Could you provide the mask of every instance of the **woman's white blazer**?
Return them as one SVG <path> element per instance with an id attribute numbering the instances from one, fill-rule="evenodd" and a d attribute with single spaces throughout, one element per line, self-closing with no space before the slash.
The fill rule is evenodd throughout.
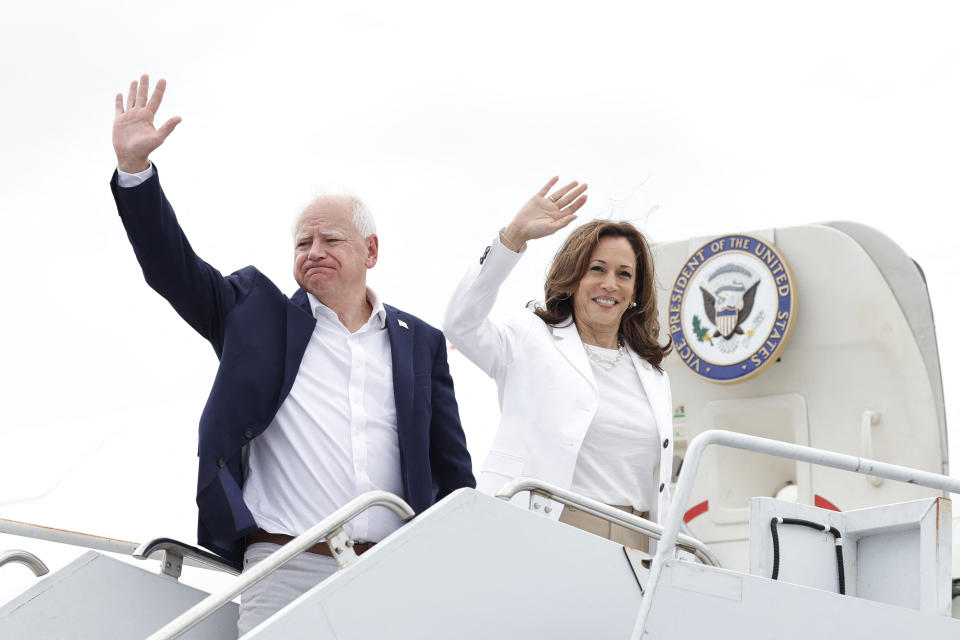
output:
<path id="1" fill-rule="evenodd" d="M 453 295 L 445 314 L 444 333 L 455 347 L 496 381 L 501 411 L 501 421 L 478 481 L 478 490 L 493 494 L 507 481 L 518 476 L 532 477 L 569 489 L 582 442 L 598 408 L 599 394 L 582 342 L 572 321 L 552 328 L 531 312 L 525 312 L 507 323 L 494 323 L 488 316 L 495 302 L 499 288 L 521 257 L 494 240 L 481 262 L 471 267 Z M 650 518 L 655 520 L 669 509 L 673 448 L 671 395 L 668 377 L 632 351 L 628 350 L 652 409 L 661 442 L 660 464 L 655 476 L 647 479 L 658 499 Z M 563 506 L 553 502 L 545 511 L 551 518 L 558 519 Z M 638 481 L 638 495 L 643 490 Z"/>

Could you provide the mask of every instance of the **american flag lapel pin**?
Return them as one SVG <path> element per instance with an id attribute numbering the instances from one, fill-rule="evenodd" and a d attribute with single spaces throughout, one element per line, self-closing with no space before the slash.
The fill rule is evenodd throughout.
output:
<path id="1" fill-rule="evenodd" d="M 398 319 L 398 322 L 399 326 L 405 329 L 409 329 L 408 325 L 402 319 Z"/>

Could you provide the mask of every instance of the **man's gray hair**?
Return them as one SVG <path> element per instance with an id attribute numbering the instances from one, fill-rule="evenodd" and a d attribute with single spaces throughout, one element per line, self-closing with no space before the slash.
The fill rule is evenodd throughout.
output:
<path id="1" fill-rule="evenodd" d="M 344 194 L 353 202 L 353 221 L 355 227 L 363 239 L 376 234 L 376 225 L 372 214 L 369 208 L 363 200 L 356 196 L 351 194 Z"/>
<path id="2" fill-rule="evenodd" d="M 303 213 L 313 202 L 322 197 L 329 196 L 346 198 L 352 203 L 353 213 L 353 225 L 363 239 L 376 234 L 376 225 L 372 213 L 369 208 L 363 200 L 357 196 L 347 191 L 324 191 L 313 197 L 305 206 L 301 208 L 294 221 L 291 230 L 294 237 L 296 236 Z"/>

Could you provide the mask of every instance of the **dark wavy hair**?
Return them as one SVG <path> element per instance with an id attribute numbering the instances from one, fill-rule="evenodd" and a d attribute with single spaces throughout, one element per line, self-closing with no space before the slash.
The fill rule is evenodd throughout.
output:
<path id="1" fill-rule="evenodd" d="M 658 342 L 659 332 L 653 261 L 646 239 L 631 223 L 605 220 L 594 220 L 574 229 L 555 255 L 544 286 L 545 304 L 529 303 L 535 314 L 550 326 L 558 326 L 574 315 L 573 296 L 589 267 L 590 258 L 602 237 L 623 237 L 630 243 L 636 256 L 636 287 L 634 293 L 635 307 L 627 309 L 622 317 L 619 332 L 621 340 L 658 370 L 662 372 L 661 361 L 672 350 L 672 338 L 662 345 Z"/>

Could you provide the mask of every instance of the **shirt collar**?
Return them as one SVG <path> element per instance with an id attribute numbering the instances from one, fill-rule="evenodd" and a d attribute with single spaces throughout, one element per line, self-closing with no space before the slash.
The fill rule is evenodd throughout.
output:
<path id="1" fill-rule="evenodd" d="M 377 326 L 382 330 L 386 325 L 386 312 L 383 304 L 372 288 L 366 287 L 366 300 L 372 305 L 372 313 L 368 323 L 372 320 L 376 319 Z M 313 315 L 316 319 L 325 318 L 332 319 L 338 322 L 340 321 L 335 312 L 325 305 L 310 292 L 306 292 Z"/>

